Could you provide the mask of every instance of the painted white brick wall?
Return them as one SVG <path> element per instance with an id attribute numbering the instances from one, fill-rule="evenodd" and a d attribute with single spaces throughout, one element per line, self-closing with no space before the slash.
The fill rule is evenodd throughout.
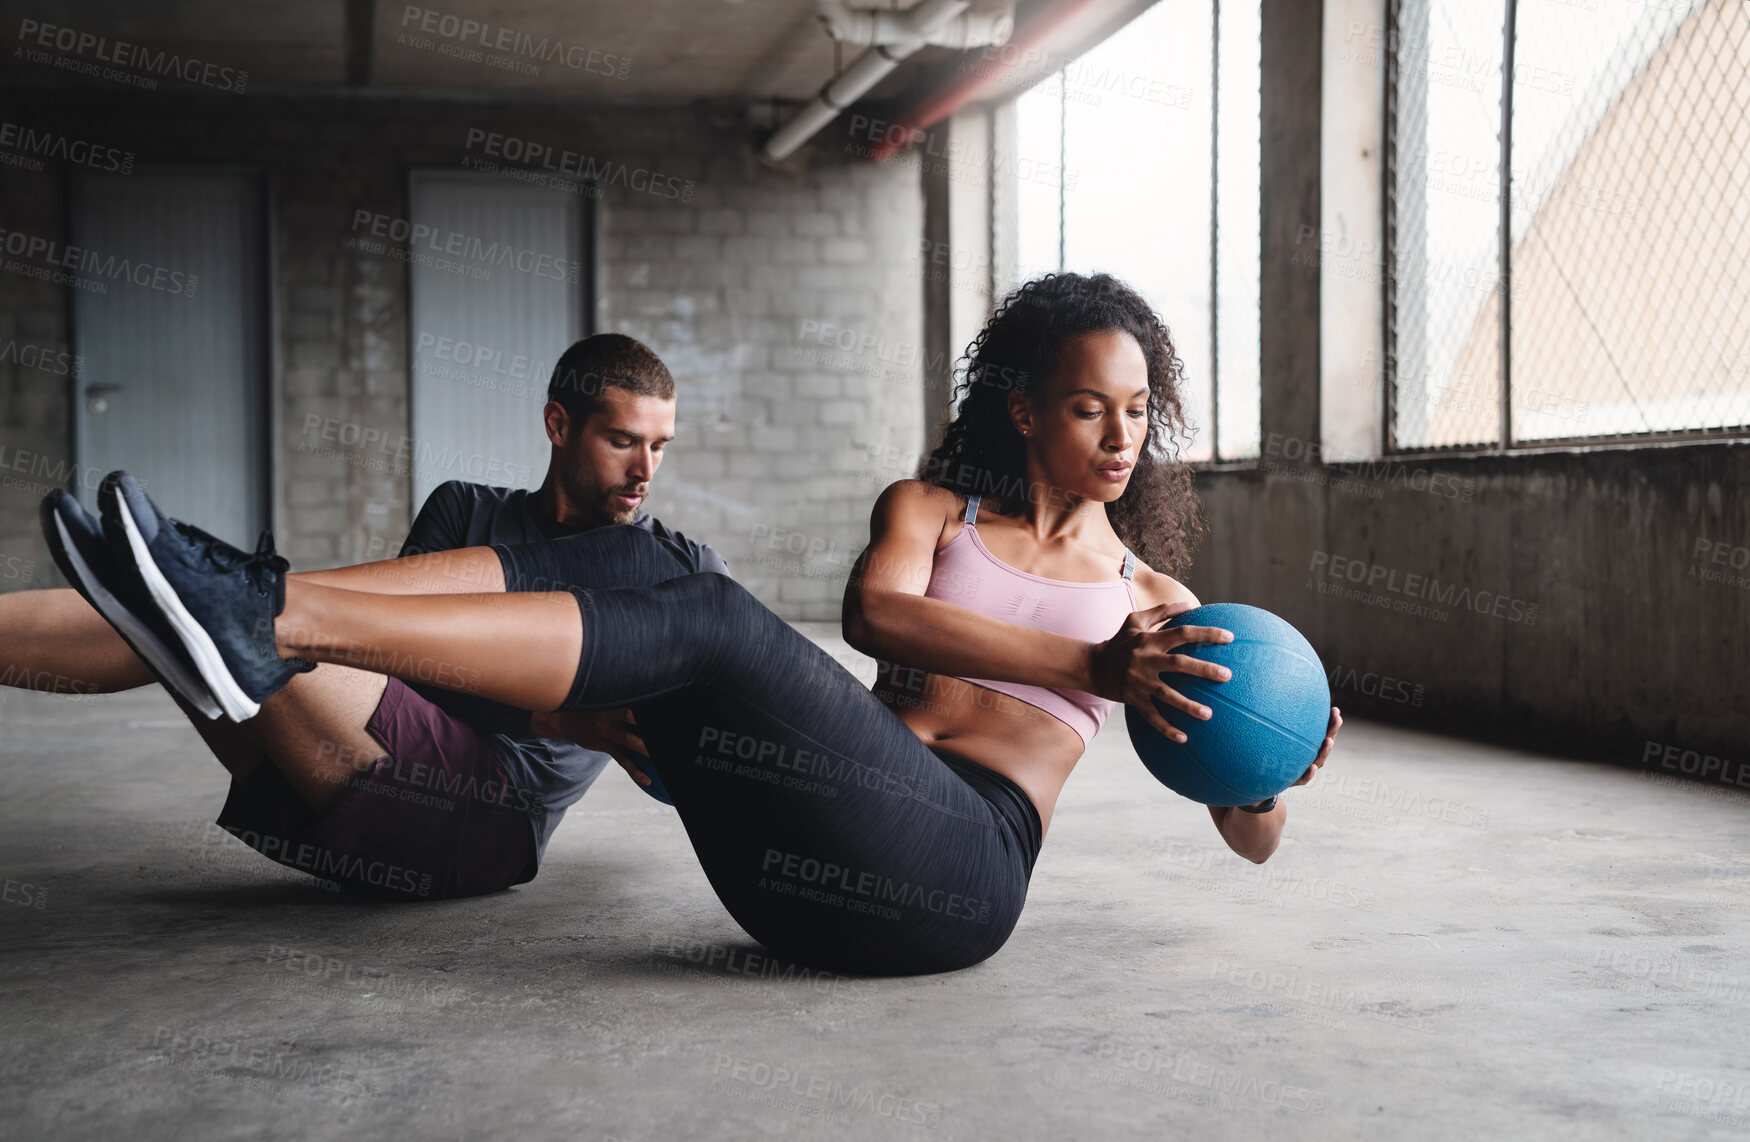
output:
<path id="1" fill-rule="evenodd" d="M 917 345 L 922 339 L 922 299 L 913 256 L 922 228 L 922 199 L 915 168 L 874 166 L 822 144 L 778 170 L 749 159 L 749 138 L 696 111 L 469 106 L 263 98 L 243 107 L 168 98 L 146 106 L 94 92 L 28 111 L 33 125 L 79 136 L 101 122 L 103 138 L 158 162 L 228 162 L 260 167 L 272 181 L 276 538 L 296 567 L 313 568 L 385 556 L 397 549 L 415 512 L 406 466 L 384 450 L 321 439 L 310 418 L 400 441 L 408 431 L 409 339 L 405 263 L 347 246 L 358 209 L 405 218 L 407 169 L 462 165 L 471 126 L 550 143 L 693 183 L 685 203 L 609 184 L 602 199 L 603 327 L 644 339 L 667 361 L 681 389 L 676 441 L 654 486 L 650 508 L 667 523 L 723 551 L 738 579 L 787 618 L 836 621 L 848 562 L 866 540 L 868 510 L 881 486 L 908 471 L 863 472 L 870 456 L 921 447 L 923 423 L 919 380 L 869 346 Z M 39 449 L 68 466 L 66 382 L 0 366 L 0 446 Z M 58 289 L 10 275 L 0 283 L 0 335 L 65 348 L 64 299 Z M 41 488 L 0 489 L 0 552 L 38 563 L 34 582 L 0 582 L 0 591 L 55 581 L 34 521 Z M 66 171 L 53 167 L 8 179 L 5 200 L 12 226 L 61 234 Z M 811 340 L 824 328 L 847 330 L 866 347 L 846 352 Z M 539 399 L 528 400 L 531 433 L 539 432 Z"/>

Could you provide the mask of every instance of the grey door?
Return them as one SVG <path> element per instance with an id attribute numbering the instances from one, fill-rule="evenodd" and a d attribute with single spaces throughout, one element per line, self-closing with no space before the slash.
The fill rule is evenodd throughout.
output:
<path id="1" fill-rule="evenodd" d="M 411 407 L 413 504 L 418 507 L 434 487 L 453 478 L 496 486 L 537 486 L 545 473 L 549 451 L 542 423 L 546 387 L 557 358 L 581 334 L 588 276 L 583 270 L 585 203 L 576 193 L 513 182 L 491 174 L 468 172 L 414 172 L 410 190 L 411 220 L 417 233 L 410 260 L 412 363 Z"/>
<path id="2" fill-rule="evenodd" d="M 74 343 L 84 365 L 74 391 L 74 451 L 84 471 L 123 468 L 135 474 L 162 509 L 242 546 L 251 546 L 267 521 L 266 378 L 266 271 L 263 194 L 259 178 L 242 172 L 143 171 L 126 176 L 90 175 L 74 181 L 71 242 L 82 248 L 84 269 L 72 290 Z M 89 506 L 96 488 L 79 489 Z"/>

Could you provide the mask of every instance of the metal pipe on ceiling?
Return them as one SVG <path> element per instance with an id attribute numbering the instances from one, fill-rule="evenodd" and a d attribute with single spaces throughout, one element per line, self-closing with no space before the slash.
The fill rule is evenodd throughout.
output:
<path id="1" fill-rule="evenodd" d="M 1105 0 L 1060 0 L 1037 13 L 1016 31 L 997 60 L 988 67 L 967 69 L 952 81 L 928 95 L 897 117 L 869 156 L 872 161 L 882 161 L 923 137 L 928 128 L 943 120 L 999 83 L 1004 77 L 1029 60 L 1030 54 L 1089 9 L 1100 5 Z"/>
<path id="2" fill-rule="evenodd" d="M 851 18 L 845 30 L 873 36 L 878 32 L 895 38 L 877 42 L 784 123 L 760 148 L 761 156 L 771 162 L 781 162 L 895 69 L 903 61 L 940 34 L 964 40 L 972 28 L 944 31 L 972 6 L 967 0 L 926 0 L 902 13 L 880 13 L 882 20 L 858 24 L 859 15 L 834 0 L 819 0 L 818 13 L 831 31 L 833 19 Z M 1012 12 L 1007 20 L 992 21 L 990 31 L 1001 30 L 1005 36 L 1012 25 Z"/>
<path id="3" fill-rule="evenodd" d="M 910 26 L 911 12 L 886 8 L 854 8 L 844 0 L 816 0 L 816 14 L 828 36 L 841 43 L 867 45 L 903 42 L 916 36 Z M 1014 20 L 1014 0 L 970 0 L 967 10 L 930 32 L 923 41 L 927 44 L 961 50 L 1004 43 L 1012 32 Z"/>

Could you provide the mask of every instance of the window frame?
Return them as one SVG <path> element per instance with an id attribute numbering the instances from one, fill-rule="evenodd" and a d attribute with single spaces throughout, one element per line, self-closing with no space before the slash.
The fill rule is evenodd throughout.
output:
<path id="1" fill-rule="evenodd" d="M 1220 245 L 1221 233 L 1219 203 L 1220 180 L 1221 50 L 1221 0 L 1211 0 L 1210 82 L 1211 96 L 1211 138 L 1208 173 L 1210 196 L 1208 287 L 1209 297 L 1207 316 L 1210 349 L 1209 368 L 1210 404 L 1209 422 L 1198 435 L 1206 434 L 1211 446 L 1208 458 L 1182 461 L 1195 471 L 1251 470 L 1263 463 L 1264 445 L 1260 400 L 1257 454 L 1226 457 L 1221 453 L 1220 366 L 1222 351 L 1220 336 Z M 1063 181 L 1067 149 L 1068 67 L 1082 56 L 1066 57 L 1057 69 L 1043 73 L 1035 83 L 1002 102 L 1012 112 L 1019 99 L 1056 76 L 1059 84 L 1057 231 L 1058 263 L 1055 272 L 1065 272 L 1066 250 L 1067 191 Z M 1105 42 L 1104 38 L 1083 50 L 1083 56 Z M 1110 34 L 1121 35 L 1129 25 L 1129 20 Z"/>
<path id="2" fill-rule="evenodd" d="M 1397 230 L 1396 219 L 1397 123 L 1401 16 L 1406 0 L 1386 0 L 1383 66 L 1381 197 L 1385 272 L 1381 274 L 1382 331 L 1383 453 L 1393 458 L 1414 459 L 1478 457 L 1641 448 L 1651 446 L 1750 441 L 1750 423 L 1735 426 L 1581 435 L 1516 440 L 1512 430 L 1512 250 L 1511 246 L 1513 82 L 1502 82 L 1500 131 L 1498 135 L 1499 213 L 1497 240 L 1499 318 L 1497 440 L 1486 443 L 1403 446 L 1397 442 L 1397 360 L 1398 328 L 1396 300 Z M 1513 75 L 1519 0 L 1503 0 L 1502 76 Z"/>

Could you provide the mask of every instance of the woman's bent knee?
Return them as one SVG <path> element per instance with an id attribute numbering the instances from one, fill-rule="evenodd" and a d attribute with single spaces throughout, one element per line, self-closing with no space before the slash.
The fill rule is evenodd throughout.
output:
<path id="1" fill-rule="evenodd" d="M 554 540 L 508 545 L 494 545 L 504 569 L 505 585 L 508 591 L 560 591 L 578 588 L 604 589 L 652 586 L 690 572 L 650 531 L 631 525 L 611 525 Z"/>

